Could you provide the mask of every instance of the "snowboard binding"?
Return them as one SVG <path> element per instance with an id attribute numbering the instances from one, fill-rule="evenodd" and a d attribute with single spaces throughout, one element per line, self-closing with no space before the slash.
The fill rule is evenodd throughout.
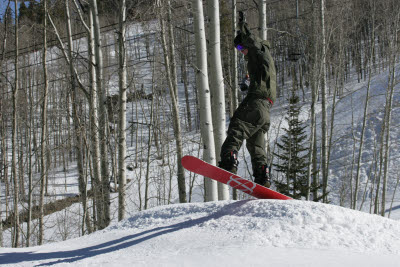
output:
<path id="1" fill-rule="evenodd" d="M 230 152 L 230 154 L 221 159 L 221 160 L 218 165 L 221 168 L 232 173 L 237 174 L 237 169 L 239 164 L 238 157 L 238 152 L 235 150 L 234 150 Z"/>
<path id="2" fill-rule="evenodd" d="M 263 186 L 270 188 L 271 184 L 270 172 L 270 168 L 266 165 L 262 165 L 261 167 L 255 170 L 254 175 L 255 179 L 254 182 Z"/>

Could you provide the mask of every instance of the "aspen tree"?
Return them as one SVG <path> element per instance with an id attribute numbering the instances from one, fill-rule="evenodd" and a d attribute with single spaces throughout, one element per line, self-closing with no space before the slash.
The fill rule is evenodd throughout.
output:
<path id="1" fill-rule="evenodd" d="M 83 152 L 84 154 L 83 144 L 81 116 L 78 113 L 78 108 L 79 108 L 77 87 L 76 78 L 74 74 L 74 62 L 72 54 L 73 50 L 72 34 L 70 14 L 68 0 L 65 0 L 66 27 L 68 46 L 69 67 L 70 73 L 71 96 L 74 131 L 76 145 L 75 146 L 77 159 L 78 178 L 79 192 L 82 199 L 82 202 L 84 214 L 82 224 L 84 225 L 87 207 L 86 190 L 86 179 L 84 173 L 84 165 Z"/>
<path id="2" fill-rule="evenodd" d="M 232 64 L 232 80 L 231 82 L 232 86 L 230 113 L 230 117 L 232 117 L 234 113 L 234 112 L 238 106 L 238 61 L 237 59 L 238 53 L 236 48 L 232 48 L 232 59 L 231 57 Z M 237 15 L 237 2 L 236 0 L 232 0 L 232 34 L 234 37 L 236 33 Z M 232 198 L 237 201 L 237 189 L 233 189 Z"/>
<path id="3" fill-rule="evenodd" d="M 0 169 L 1 167 L 0 173 L 4 173 L 3 179 L 6 181 L 7 177 L 7 169 L 6 167 L 7 163 L 6 140 L 5 136 L 6 132 L 6 126 L 5 118 L 3 110 L 3 98 L 0 98 L 0 124 L 1 144 L 1 148 Z M 5 59 L 5 55 L 7 44 L 8 30 L 7 32 L 9 18 L 8 20 L 7 16 L 7 12 L 6 11 L 3 22 L 4 26 L 4 34 L 2 42 L 2 48 L 0 62 L 0 68 L 3 72 L 3 63 Z M 0 247 L 3 247 L 3 226 L 0 222 Z M 2 191 L 1 188 L 1 181 L 0 184 L 0 207 L 2 207 L 1 196 Z M 2 218 L 2 208 L 0 208 L 0 218 Z M 10 2 L 8 2 L 6 9 L 7 11 L 9 8 Z M 0 82 L 1 87 L 4 88 L 3 82 Z M 2 95 L 4 95 L 3 91 L 2 89 Z M 7 196 L 4 197 L 7 199 Z"/>
<path id="4" fill-rule="evenodd" d="M 19 52 L 19 39 L 18 11 L 18 0 L 14 0 L 15 4 L 15 48 L 14 69 L 15 67 L 14 87 L 12 93 L 12 156 L 12 168 L 11 172 L 14 185 L 14 219 L 12 241 L 12 247 L 18 247 L 19 241 L 19 211 L 18 207 L 19 199 L 19 183 L 17 173 L 17 139 L 18 117 L 17 102 L 19 86 L 19 74 L 18 70 L 19 66 L 18 62 Z"/>
<path id="5" fill-rule="evenodd" d="M 327 104 L 326 90 L 327 86 L 326 81 L 326 49 L 327 43 L 326 45 L 325 22 L 325 0 L 321 0 L 320 12 L 321 34 L 322 45 L 321 50 L 322 48 L 321 55 L 321 95 L 322 113 L 321 132 L 322 138 L 321 136 L 322 156 L 321 154 L 322 161 L 321 163 L 322 167 L 323 193 L 325 204 L 327 201 L 328 173 L 327 166 L 328 165 L 327 158 L 328 160 L 327 147 L 327 117 L 326 102 Z"/>
<path id="6" fill-rule="evenodd" d="M 47 161 L 47 113 L 48 91 L 48 85 L 47 62 L 46 64 L 47 56 L 47 12 L 48 14 L 47 5 L 47 1 L 45 0 L 44 3 L 44 7 L 43 28 L 43 46 L 42 59 L 43 71 L 44 87 L 42 107 L 42 122 L 41 145 L 41 172 L 40 195 L 39 206 L 40 206 L 39 229 L 39 233 L 38 244 L 41 245 L 43 244 L 44 232 L 44 224 L 43 220 L 44 212 L 44 200 L 45 192 L 47 178 L 46 179 L 48 166 Z"/>
<path id="7" fill-rule="evenodd" d="M 126 50 L 125 46 L 126 36 L 126 0 L 119 0 L 119 29 L 118 34 L 119 56 L 119 104 L 118 137 L 118 204 L 118 219 L 119 221 L 125 218 L 126 208 L 126 165 L 125 161 L 126 155 L 126 118 L 127 96 L 127 77 Z"/>
<path id="8" fill-rule="evenodd" d="M 179 199 L 180 203 L 187 203 L 185 174 L 183 166 L 180 163 L 183 156 L 183 150 L 181 128 L 180 122 L 179 107 L 178 87 L 177 82 L 175 51 L 175 44 L 173 26 L 172 22 L 172 18 L 171 5 L 170 0 L 166 1 L 167 7 L 167 13 L 169 44 L 170 72 L 171 73 L 170 77 L 174 94 L 175 95 L 171 95 L 173 115 L 174 131 L 175 140 L 176 144 L 177 158 L 178 182 L 178 189 Z"/>
<path id="9" fill-rule="evenodd" d="M 215 150 L 215 145 L 213 133 L 213 127 L 211 111 L 210 93 L 207 66 L 207 54 L 204 22 L 204 18 L 202 2 L 201 0 L 192 0 L 193 13 L 194 17 L 195 45 L 196 43 L 196 64 L 195 68 L 196 78 L 196 85 L 198 92 L 200 107 L 200 127 L 203 144 L 203 157 L 205 161 L 213 165 L 216 165 Z M 205 178 L 205 201 L 215 201 L 218 199 L 217 182 L 208 178 Z"/>
<path id="10" fill-rule="evenodd" d="M 208 0 L 207 2 L 209 22 L 209 33 L 208 56 L 210 79 L 211 95 L 212 120 L 213 124 L 215 145 L 215 150 L 217 162 L 220 160 L 220 154 L 222 145 L 226 137 L 225 103 L 224 88 L 222 69 L 220 46 L 220 39 L 219 0 Z M 229 191 L 228 186 L 218 182 L 218 200 L 225 200 L 229 199 Z"/>
<path id="11" fill-rule="evenodd" d="M 97 4 L 97 0 L 90 0 L 89 4 L 92 10 L 94 34 L 94 52 L 96 60 L 96 82 L 98 97 L 99 123 L 100 156 L 101 176 L 101 197 L 102 207 L 101 218 L 97 218 L 99 220 L 99 228 L 102 229 L 108 226 L 111 220 L 110 215 L 110 198 L 109 177 L 108 154 L 108 125 L 106 105 L 104 105 L 106 99 L 106 95 L 103 78 L 103 63 L 101 41 L 100 24 Z"/>

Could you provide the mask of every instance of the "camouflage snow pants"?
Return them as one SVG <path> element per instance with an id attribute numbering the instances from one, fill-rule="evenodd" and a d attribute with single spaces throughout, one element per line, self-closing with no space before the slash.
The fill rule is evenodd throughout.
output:
<path id="1" fill-rule="evenodd" d="M 246 140 L 246 146 L 250 154 L 252 163 L 253 173 L 263 165 L 267 165 L 267 157 L 264 144 L 264 136 L 270 126 L 270 111 L 271 103 L 266 99 L 262 99 L 249 95 L 248 95 L 239 106 L 231 119 L 228 130 L 227 137 L 222 146 L 221 151 L 221 161 L 229 160 L 232 151 L 239 151 L 244 140 Z"/>

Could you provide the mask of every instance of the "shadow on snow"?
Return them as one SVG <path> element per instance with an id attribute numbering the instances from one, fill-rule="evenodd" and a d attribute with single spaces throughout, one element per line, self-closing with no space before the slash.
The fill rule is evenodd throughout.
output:
<path id="1" fill-rule="evenodd" d="M 104 254 L 113 252 L 130 247 L 134 246 L 143 242 L 162 235 L 193 227 L 211 220 L 215 220 L 230 214 L 232 210 L 246 204 L 249 200 L 245 200 L 232 203 L 225 206 L 221 209 L 213 214 L 196 219 L 190 220 L 167 226 L 159 227 L 123 237 L 118 239 L 92 246 L 69 251 L 39 252 L 18 252 L 0 253 L 0 262 L 3 264 L 14 264 L 33 261 L 56 260 L 50 262 L 42 263 L 35 266 L 48 266 L 61 263 L 70 263 Z"/>

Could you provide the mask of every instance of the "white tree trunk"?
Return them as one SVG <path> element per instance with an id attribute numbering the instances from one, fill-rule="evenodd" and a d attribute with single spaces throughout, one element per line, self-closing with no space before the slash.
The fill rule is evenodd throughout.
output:
<path id="1" fill-rule="evenodd" d="M 309 161 L 308 174 L 308 178 L 307 182 L 309 187 L 314 186 L 314 187 L 319 186 L 319 182 L 317 174 L 315 173 L 317 169 L 317 149 L 316 126 L 316 107 L 318 92 L 318 76 L 317 72 L 318 68 L 318 47 L 317 43 L 318 37 L 317 31 L 318 17 L 317 0 L 312 0 L 312 40 L 313 48 L 312 52 L 313 56 L 312 58 L 311 81 L 311 91 L 312 97 L 311 108 L 310 131 L 310 145 L 309 143 L 310 150 Z M 312 195 L 314 200 L 318 199 L 318 191 L 313 189 Z M 310 195 L 310 187 L 306 195 Z M 310 196 L 308 196 L 308 201 Z"/>
<path id="2" fill-rule="evenodd" d="M 98 225 L 98 221 L 101 217 L 102 206 L 101 199 L 101 179 L 100 172 L 101 168 L 100 163 L 100 151 L 99 134 L 98 127 L 99 129 L 98 116 L 98 97 L 96 81 L 96 60 L 94 50 L 94 31 L 92 11 L 93 10 L 89 9 L 89 26 L 88 39 L 89 63 L 90 99 L 90 127 L 92 166 L 93 170 L 92 185 L 92 189 L 94 193 L 94 200 L 96 208 L 96 215 L 97 219 L 94 223 L 94 227 Z"/>
<path id="3" fill-rule="evenodd" d="M 262 40 L 267 40 L 267 28 L 266 9 L 266 0 L 259 0 L 259 35 Z"/>
<path id="4" fill-rule="evenodd" d="M 65 8 L 67 23 L 66 22 L 67 29 L 68 49 L 69 65 L 71 82 L 71 92 L 73 120 L 75 135 L 76 144 L 77 160 L 78 178 L 79 190 L 82 202 L 84 217 L 83 215 L 82 226 L 85 222 L 85 217 L 87 208 L 86 189 L 86 179 L 84 173 L 84 164 L 83 153 L 84 155 L 83 147 L 82 128 L 81 119 L 79 115 L 78 109 L 79 107 L 77 89 L 76 78 L 74 74 L 73 58 L 72 53 L 73 48 L 72 33 L 71 22 L 69 8 L 68 0 L 65 0 Z"/>
<path id="5" fill-rule="evenodd" d="M 18 247 L 19 235 L 19 212 L 18 208 L 19 198 L 19 183 L 17 175 L 17 134 L 18 124 L 17 107 L 18 87 L 19 83 L 18 62 L 19 51 L 18 28 L 18 12 L 17 14 L 18 6 L 17 1 L 15 1 L 15 62 L 14 66 L 15 70 L 15 81 L 13 90 L 12 95 L 13 115 L 12 122 L 12 178 L 14 182 L 14 222 L 13 226 L 12 247 Z"/>
<path id="6" fill-rule="evenodd" d="M 171 4 L 169 0 L 167 1 L 168 19 L 169 45 L 170 59 L 171 67 L 170 65 L 171 73 L 171 79 L 174 95 L 171 95 L 174 121 L 174 134 L 176 142 L 177 155 L 178 185 L 178 189 L 179 199 L 180 203 L 187 203 L 186 188 L 186 182 L 184 169 L 181 163 L 180 163 L 183 156 L 183 148 L 182 141 L 180 120 L 179 109 L 179 100 L 176 69 L 175 48 L 174 34 L 173 29 L 171 9 Z"/>
<path id="7" fill-rule="evenodd" d="M 232 48 L 232 79 L 231 84 L 232 82 L 231 91 L 232 89 L 231 98 L 230 117 L 232 117 L 234 113 L 238 106 L 238 76 L 237 57 L 237 53 L 238 53 L 236 48 Z M 237 21 L 236 23 L 237 17 L 236 13 L 237 11 L 237 7 L 236 0 L 232 0 L 232 34 L 233 36 L 232 41 L 234 40 L 233 39 L 236 35 L 236 29 Z M 237 189 L 233 189 L 232 192 L 232 198 L 237 201 Z"/>
<path id="8" fill-rule="evenodd" d="M 119 16 L 119 30 L 118 34 L 119 54 L 119 127 L 118 132 L 119 136 L 118 141 L 118 189 L 119 193 L 118 197 L 119 201 L 118 214 L 118 219 L 119 221 L 125 218 L 126 208 L 126 169 L 125 165 L 126 151 L 126 117 L 127 95 L 127 81 L 126 58 L 125 42 L 126 36 L 126 0 L 120 0 L 119 5 L 120 9 Z"/>
<path id="9" fill-rule="evenodd" d="M 44 203 L 45 187 L 47 172 L 47 147 L 47 112 L 48 90 L 47 63 L 46 64 L 47 57 L 47 11 L 47 1 L 44 1 L 44 8 L 43 31 L 43 48 L 42 59 L 43 71 L 44 87 L 42 107 L 42 122 L 41 145 L 41 172 L 40 195 L 39 204 L 40 208 L 39 225 L 39 233 L 38 244 L 41 245 L 43 244 L 44 230 L 44 224 L 43 220 L 44 212 Z"/>
<path id="10" fill-rule="evenodd" d="M 307 180 L 307 187 L 306 200 L 310 200 L 311 188 L 311 180 L 313 169 L 313 163 L 316 159 L 313 158 L 314 144 L 315 119 L 315 106 L 317 99 L 317 89 L 318 87 L 316 81 L 316 60 L 317 56 L 316 33 L 316 24 L 315 15 L 316 11 L 315 6 L 315 2 L 312 2 L 312 41 L 313 47 L 312 51 L 313 55 L 311 63 L 311 79 L 310 83 L 311 85 L 311 105 L 310 110 L 311 108 L 310 123 L 310 138 L 308 159 Z"/>
<path id="11" fill-rule="evenodd" d="M 1 164 L 1 168 L 3 168 L 4 174 L 3 180 L 8 179 L 6 173 L 7 172 L 5 167 L 3 167 L 7 165 L 7 160 L 5 145 L 5 135 L 6 129 L 4 121 L 4 115 L 1 111 L 3 110 L 3 100 L 4 99 L 0 98 L 0 135 L 2 139 L 1 143 L 1 147 L 0 149 L 2 158 L 0 160 Z M 5 52 L 7 49 L 7 30 L 4 30 L 3 42 L 2 46 L 3 48 L 1 53 L 0 64 L 0 71 L 3 71 L 3 64 L 5 57 Z M 3 225 L 4 224 L 0 223 L 0 247 L 3 247 Z M 4 29 L 7 29 L 7 23 L 8 19 L 4 16 Z M 1 182 L 0 185 L 0 207 L 3 207 L 2 206 L 1 197 L 2 199 L 1 192 L 2 194 Z M 0 208 L 0 218 L 3 218 L 2 211 L 3 209 Z M 3 83 L 4 82 L 0 81 L 0 85 L 3 89 L 4 88 Z M 6 8 L 6 10 L 9 6 L 10 4 L 9 2 Z M 2 89 L 1 93 L 3 94 L 4 92 Z M 31 210 L 30 208 L 29 211 Z"/>
<path id="12" fill-rule="evenodd" d="M 393 53 L 392 57 L 391 62 L 390 78 L 391 80 L 388 86 L 388 95 L 386 103 L 386 113 L 385 111 L 386 116 L 385 120 L 386 120 L 384 131 L 386 131 L 385 136 L 385 143 L 384 166 L 383 183 L 382 188 L 381 211 L 381 216 L 385 216 L 386 195 L 388 174 L 390 158 L 389 159 L 390 145 L 390 133 L 391 115 L 393 103 L 393 96 L 395 87 L 396 71 L 396 53 L 393 48 L 392 53 Z M 395 34 L 396 38 L 394 38 L 392 46 L 395 47 L 397 43 L 397 31 Z"/>
<path id="13" fill-rule="evenodd" d="M 150 113 L 150 117 L 148 123 L 148 134 L 147 151 L 146 164 L 145 185 L 144 207 L 145 210 L 149 209 L 148 208 L 149 196 L 148 198 L 149 193 L 150 175 L 150 167 L 151 163 L 150 158 L 151 154 L 152 138 L 152 131 L 154 108 L 154 97 L 151 101 Z"/>
<path id="14" fill-rule="evenodd" d="M 322 161 L 321 165 L 322 165 L 323 193 L 323 197 L 325 204 L 327 201 L 327 190 L 328 182 L 327 157 L 328 159 L 327 150 L 327 126 L 326 93 L 326 51 L 325 16 L 325 0 L 321 0 L 321 36 L 322 44 L 321 67 L 321 85 L 322 107 L 322 114 L 321 131 L 322 153 L 321 157 Z"/>
<path id="15" fill-rule="evenodd" d="M 205 161 L 213 165 L 216 165 L 215 150 L 215 145 L 213 133 L 213 126 L 211 113 L 210 92 L 208 81 L 207 66 L 207 54 L 204 21 L 203 8 L 201 0 L 192 0 L 192 4 L 194 17 L 194 26 L 196 50 L 196 85 L 198 93 L 200 108 L 200 126 L 203 145 L 203 157 Z M 205 190 L 206 192 L 205 201 L 215 201 L 218 199 L 217 182 L 208 178 L 205 178 Z"/>
<path id="16" fill-rule="evenodd" d="M 208 60 L 210 67 L 209 74 L 210 72 L 210 83 L 212 98 L 211 96 L 212 118 L 214 132 L 215 148 L 216 158 L 217 162 L 220 161 L 220 154 L 222 145 L 226 137 L 226 131 L 225 106 L 224 83 L 223 78 L 220 47 L 220 31 L 219 8 L 219 0 L 208 0 L 207 4 L 209 21 L 209 44 L 208 49 L 209 55 Z M 228 186 L 222 183 L 218 183 L 218 200 L 225 200 L 229 199 L 229 191 Z"/>
<path id="17" fill-rule="evenodd" d="M 238 106 L 238 78 L 237 57 L 237 48 L 232 48 L 233 53 L 232 54 L 232 100 L 231 98 L 232 103 L 231 105 L 230 116 L 232 117 L 234 112 Z M 232 0 L 232 32 L 233 36 L 237 35 L 236 34 L 236 20 L 237 14 L 236 16 L 237 9 L 236 4 L 236 0 Z M 233 40 L 234 37 L 231 39 Z M 233 43 L 232 46 L 233 47 Z"/>
<path id="18" fill-rule="evenodd" d="M 173 124 L 177 155 L 178 185 L 178 189 L 179 199 L 180 203 L 187 203 L 186 190 L 186 186 L 184 170 L 182 165 L 181 160 L 183 156 L 183 147 L 182 142 L 179 109 L 178 91 L 176 71 L 176 63 L 174 49 L 174 36 L 173 29 L 171 21 L 171 12 L 170 1 L 167 1 L 166 6 L 159 5 L 163 7 L 167 8 L 168 18 L 168 23 L 169 41 L 168 39 L 169 48 L 167 45 L 165 21 L 162 12 L 162 7 L 160 10 L 161 38 L 164 55 L 164 61 L 166 73 L 167 78 L 172 106 L 171 105 L 173 120 Z"/>
<path id="19" fill-rule="evenodd" d="M 101 171 L 101 190 L 103 206 L 102 214 L 102 218 L 98 218 L 100 230 L 108 226 L 110 222 L 110 194 L 109 181 L 108 150 L 107 146 L 108 138 L 108 129 L 107 112 L 105 103 L 106 95 L 105 89 L 103 85 L 103 63 L 101 43 L 100 25 L 97 4 L 97 0 L 90 0 L 90 4 L 92 11 L 94 30 L 95 55 L 96 61 L 96 81 L 98 97 L 99 123 L 99 138 L 101 155 L 100 153 Z"/>
<path id="20" fill-rule="evenodd" d="M 3 166 L 7 165 L 7 159 L 5 145 L 5 135 L 6 129 L 4 121 L 4 114 L 1 114 L 0 117 L 0 135 L 2 139 L 0 151 L 1 151 L 1 156 L 2 158 L 0 160 L 4 173 L 6 172 L 6 170 Z M 4 34 L 2 42 L 2 52 L 0 62 L 0 71 L 3 71 L 3 63 L 5 59 L 5 52 L 7 48 L 7 36 L 8 38 L 7 30 L 4 30 Z M 3 225 L 4 224 L 0 223 L 0 247 L 3 247 Z M 1 192 L 2 194 L 1 182 L 0 185 L 0 207 L 2 207 L 2 206 L 1 197 L 2 199 Z M 7 21 L 9 20 L 4 17 L 4 29 L 7 29 Z M 3 104 L 2 103 L 3 99 L 0 98 L 0 112 L 2 109 Z M 2 218 L 2 209 L 0 208 L 0 218 Z M 5 174 L 4 175 L 4 179 L 8 179 Z M 10 3 L 6 6 L 6 10 L 8 8 Z M 2 82 L 1 81 L 0 84 L 2 88 L 3 86 Z M 3 94 L 3 89 L 1 93 Z"/>

